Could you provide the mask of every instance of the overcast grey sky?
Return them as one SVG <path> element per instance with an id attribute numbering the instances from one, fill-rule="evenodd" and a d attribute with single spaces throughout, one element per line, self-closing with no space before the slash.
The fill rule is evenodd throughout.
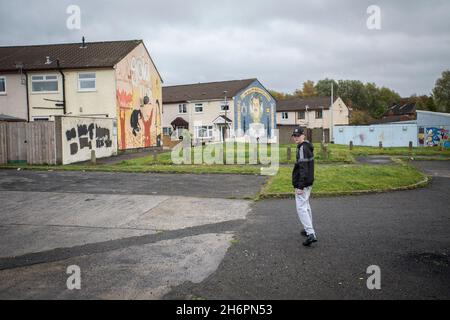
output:
<path id="1" fill-rule="evenodd" d="M 85 34 L 88 41 L 143 39 L 164 80 L 166 85 L 257 77 L 268 88 L 291 93 L 308 79 L 316 81 L 326 77 L 337 79 L 358 79 L 365 82 L 374 82 L 379 86 L 387 86 L 406 96 L 413 94 L 429 94 L 442 71 L 450 68 L 450 0 L 436 1 L 376 1 L 354 0 L 350 1 L 290 0 L 267 1 L 263 0 L 169 0 L 159 1 L 53 0 L 28 1 L 22 0 L 0 0 L 0 46 L 13 45 L 76 42 Z M 66 26 L 67 15 L 66 10 L 71 3 L 81 8 L 81 30 L 69 30 Z M 365 10 L 373 4 L 381 8 L 381 30 L 369 30 L 365 24 L 369 16 Z"/>

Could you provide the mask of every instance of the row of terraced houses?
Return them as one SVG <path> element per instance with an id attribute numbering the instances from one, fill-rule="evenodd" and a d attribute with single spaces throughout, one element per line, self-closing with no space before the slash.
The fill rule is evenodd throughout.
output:
<path id="1" fill-rule="evenodd" d="M 163 87 L 163 79 L 142 40 L 99 42 L 85 42 L 84 38 L 80 43 L 0 47 L 0 121 L 23 121 L 27 122 L 54 121 L 56 117 L 83 117 L 112 119 L 114 140 L 118 150 L 171 146 L 180 138 L 182 129 L 187 129 L 196 143 L 218 141 L 245 135 L 250 131 L 263 132 L 270 139 L 288 139 L 292 127 L 302 125 L 310 128 L 314 136 L 330 138 L 330 129 L 336 124 L 348 124 L 349 111 L 341 99 L 337 98 L 331 103 L 330 98 L 298 99 L 277 101 L 257 78 L 250 79 L 179 85 Z M 275 128 L 280 130 L 279 138 L 275 133 Z"/>

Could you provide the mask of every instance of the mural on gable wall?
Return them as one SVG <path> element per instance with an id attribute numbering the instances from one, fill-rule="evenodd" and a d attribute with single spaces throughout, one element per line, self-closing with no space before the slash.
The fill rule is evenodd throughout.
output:
<path id="1" fill-rule="evenodd" d="M 450 148 L 449 132 L 450 131 L 444 128 L 430 127 L 431 128 L 426 128 L 426 146 L 439 146 L 441 145 L 446 148 Z M 420 135 L 419 138 L 420 140 Z"/>
<path id="2" fill-rule="evenodd" d="M 162 91 L 160 78 L 149 57 L 143 45 L 140 45 L 123 60 L 117 65 L 117 90 L 116 94 L 118 113 L 118 147 L 120 150 L 158 146 L 160 145 L 161 141 Z"/>
<path id="3" fill-rule="evenodd" d="M 250 130 L 260 130 L 260 128 L 264 128 L 270 138 L 273 134 L 273 129 L 276 128 L 276 121 L 275 114 L 276 102 L 270 94 L 257 82 L 256 82 L 236 96 L 235 106 L 235 130 L 240 129 L 247 133 Z"/>

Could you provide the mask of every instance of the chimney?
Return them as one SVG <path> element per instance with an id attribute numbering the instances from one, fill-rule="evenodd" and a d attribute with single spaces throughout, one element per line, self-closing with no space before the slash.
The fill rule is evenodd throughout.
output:
<path id="1" fill-rule="evenodd" d="M 80 48 L 84 49 L 85 48 L 87 47 L 85 42 L 85 38 L 83 35 L 82 40 L 82 44 Z"/>

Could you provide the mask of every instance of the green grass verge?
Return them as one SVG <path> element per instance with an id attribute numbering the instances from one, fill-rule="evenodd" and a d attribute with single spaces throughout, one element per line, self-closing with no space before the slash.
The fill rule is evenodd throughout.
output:
<path id="1" fill-rule="evenodd" d="M 400 156 L 439 156 L 450 157 L 450 149 L 442 149 L 442 150 L 438 147 L 420 147 L 412 148 L 411 152 L 408 147 L 400 147 L 380 148 L 376 147 L 354 146 L 352 150 L 349 150 L 349 145 L 339 145 L 329 144 L 329 147 L 332 152 L 338 151 L 339 152 L 347 152 L 355 156 L 383 155 Z"/>
<path id="2" fill-rule="evenodd" d="M 394 190 L 422 182 L 427 178 L 420 172 L 411 166 L 401 163 L 400 164 L 384 165 L 362 165 L 353 164 L 331 165 L 320 165 L 316 166 L 314 187 L 313 192 L 316 196 L 334 194 L 341 194 L 362 192 Z M 291 179 L 292 168 L 282 167 L 276 176 L 272 177 L 264 188 L 261 194 L 262 197 L 293 196 L 293 189 Z"/>

